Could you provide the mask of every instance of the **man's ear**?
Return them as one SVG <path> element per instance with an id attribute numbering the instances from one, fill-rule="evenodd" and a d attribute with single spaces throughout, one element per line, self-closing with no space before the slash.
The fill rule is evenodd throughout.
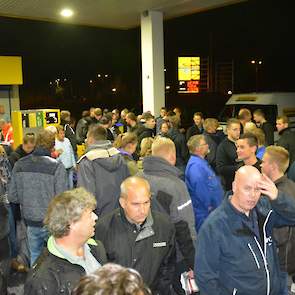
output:
<path id="1" fill-rule="evenodd" d="M 234 180 L 232 183 L 232 190 L 234 194 L 236 190 L 236 183 Z"/>
<path id="2" fill-rule="evenodd" d="M 126 200 L 122 197 L 120 197 L 119 200 L 120 206 L 124 209 L 126 204 Z"/>

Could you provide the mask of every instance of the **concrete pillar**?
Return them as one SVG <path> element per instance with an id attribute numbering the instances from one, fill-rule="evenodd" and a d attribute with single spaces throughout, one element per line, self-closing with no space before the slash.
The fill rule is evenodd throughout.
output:
<path id="1" fill-rule="evenodd" d="M 163 16 L 162 12 L 156 11 L 146 11 L 141 14 L 141 42 L 142 64 L 142 82 L 143 104 L 143 111 L 151 111 L 153 114 L 158 115 L 161 107 L 165 106 L 165 91 L 164 68 L 164 50 L 163 27 Z"/>

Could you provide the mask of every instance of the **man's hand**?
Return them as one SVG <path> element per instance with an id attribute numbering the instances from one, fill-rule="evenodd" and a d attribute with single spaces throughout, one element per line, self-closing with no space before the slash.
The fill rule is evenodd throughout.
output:
<path id="1" fill-rule="evenodd" d="M 268 196 L 270 199 L 271 200 L 276 200 L 278 196 L 278 190 L 276 186 L 273 181 L 264 174 L 263 173 L 261 179 L 258 183 L 258 187 L 260 188 L 261 194 Z"/>

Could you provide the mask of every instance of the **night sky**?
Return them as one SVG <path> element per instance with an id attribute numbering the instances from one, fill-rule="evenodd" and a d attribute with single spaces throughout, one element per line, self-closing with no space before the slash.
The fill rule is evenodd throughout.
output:
<path id="1" fill-rule="evenodd" d="M 0 55 L 23 55 L 24 84 L 20 89 L 22 109 L 37 107 L 51 107 L 70 108 L 77 114 L 92 105 L 110 107 L 135 107 L 136 111 L 140 111 L 141 83 L 140 60 L 140 29 L 122 30 L 115 30 L 4 18 L 0 18 Z M 171 86 L 171 91 L 166 96 L 167 106 L 179 105 L 184 107 L 195 102 L 195 107 L 210 114 L 200 96 L 180 96 L 177 92 L 177 56 L 181 55 L 211 57 L 213 61 L 234 61 L 234 92 L 255 91 L 255 67 L 249 63 L 253 59 L 261 59 L 263 63 L 258 72 L 258 91 L 295 91 L 294 74 L 295 63 L 294 58 L 294 17 L 291 8 L 291 1 L 256 0 L 238 4 L 197 14 L 169 20 L 164 22 L 166 82 Z M 58 78 L 68 80 L 60 83 L 59 90 L 48 83 Z M 214 96 L 221 102 L 216 107 L 221 107 L 223 101 L 216 92 Z M 97 78 L 97 73 L 110 75 L 106 78 Z M 112 87 L 118 89 L 115 94 L 111 91 Z"/>

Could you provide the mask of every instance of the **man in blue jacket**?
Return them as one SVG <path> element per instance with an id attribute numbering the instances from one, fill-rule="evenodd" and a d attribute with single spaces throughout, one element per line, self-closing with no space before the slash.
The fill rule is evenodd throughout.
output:
<path id="1" fill-rule="evenodd" d="M 272 231 L 274 227 L 295 224 L 295 201 L 278 190 L 273 182 L 264 175 L 262 176 L 254 166 L 243 166 L 236 173 L 233 185 L 233 193 L 223 201 L 222 205 L 212 213 L 202 226 L 197 242 L 196 267 L 195 271 L 197 283 L 202 295 L 229 295 L 233 294 L 254 295 L 280 295 L 282 288 L 279 277 L 280 272 L 275 242 L 272 237 Z"/>
<path id="2" fill-rule="evenodd" d="M 202 224 L 209 214 L 221 204 L 224 193 L 220 180 L 215 173 L 205 158 L 209 152 L 209 148 L 204 135 L 194 135 L 189 140 L 187 144 L 191 155 L 186 168 L 185 175 L 185 180 L 192 200 L 195 217 L 196 229 L 198 232 Z"/>

